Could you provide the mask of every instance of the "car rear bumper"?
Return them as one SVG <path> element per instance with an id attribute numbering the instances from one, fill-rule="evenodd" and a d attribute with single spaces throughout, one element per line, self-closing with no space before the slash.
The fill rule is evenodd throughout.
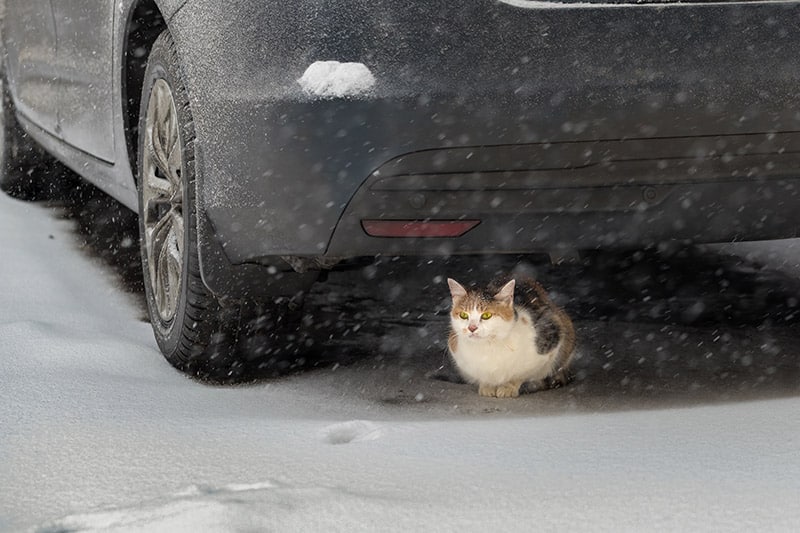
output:
<path id="1" fill-rule="evenodd" d="M 795 2 L 758 2 L 531 10 L 496 1 L 410 3 L 391 0 L 332 6 L 300 1 L 295 9 L 238 0 L 228 3 L 192 0 L 176 16 L 174 25 L 196 119 L 200 212 L 209 240 L 200 253 L 230 264 L 265 263 L 278 256 L 354 256 L 372 254 L 508 252 L 648 244 L 662 240 L 710 241 L 794 236 L 798 233 L 792 218 L 800 202 L 796 177 L 800 115 L 800 9 Z M 309 64 L 325 60 L 362 63 L 375 75 L 374 87 L 366 94 L 338 98 L 309 95 L 298 83 Z M 481 223 L 460 238 L 436 239 L 370 237 L 363 229 L 363 220 L 455 220 L 467 218 Z"/>
<path id="2" fill-rule="evenodd" d="M 438 150 L 401 157 L 379 168 L 356 193 L 338 224 L 326 253 L 344 257 L 366 253 L 413 254 L 497 253 L 644 246 L 664 241 L 713 242 L 798 236 L 800 134 L 784 134 L 539 144 Z M 375 238 L 364 232 L 364 220 L 472 220 L 480 223 L 458 238 Z"/>

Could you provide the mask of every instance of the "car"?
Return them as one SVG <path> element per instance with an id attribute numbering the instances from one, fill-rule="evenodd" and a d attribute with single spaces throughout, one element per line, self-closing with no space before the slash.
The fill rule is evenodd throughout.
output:
<path id="1" fill-rule="evenodd" d="M 289 348 L 270 332 L 295 330 L 302 296 L 322 273 L 355 258 L 375 256 L 546 253 L 559 255 L 594 249 L 797 237 L 800 202 L 800 1 L 775 1 L 475 0 L 470 2 L 385 0 L 341 2 L 248 0 L 28 0 L 3 3 L 2 125 L 0 187 L 21 197 L 42 186 L 48 174 L 33 171 L 42 150 L 138 213 L 145 292 L 155 337 L 168 362 L 193 375 L 212 378 L 228 376 L 246 359 Z"/>

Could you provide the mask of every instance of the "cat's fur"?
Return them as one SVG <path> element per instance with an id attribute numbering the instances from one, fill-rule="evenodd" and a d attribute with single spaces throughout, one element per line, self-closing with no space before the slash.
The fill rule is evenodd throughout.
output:
<path id="1" fill-rule="evenodd" d="M 575 334 L 573 325 L 567 314 L 552 302 L 543 288 L 535 281 L 525 279 L 518 288 L 514 279 L 496 290 L 482 291 L 467 289 L 453 279 L 447 279 L 452 298 L 451 327 L 448 348 L 455 365 L 465 380 L 478 385 L 480 396 L 501 397 L 517 397 L 523 384 L 535 390 L 565 385 L 570 379 L 569 368 L 575 345 Z M 515 303 L 515 287 L 518 295 Z"/>

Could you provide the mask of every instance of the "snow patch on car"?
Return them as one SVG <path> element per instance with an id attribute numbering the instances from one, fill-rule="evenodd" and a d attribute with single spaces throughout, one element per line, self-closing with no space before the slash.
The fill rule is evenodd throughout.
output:
<path id="1" fill-rule="evenodd" d="M 336 61 L 317 61 L 309 66 L 298 81 L 304 92 L 312 96 L 327 98 L 336 98 L 364 96 L 370 93 L 376 82 L 375 77 L 367 66 L 361 63 L 351 62 L 343 63 Z"/>

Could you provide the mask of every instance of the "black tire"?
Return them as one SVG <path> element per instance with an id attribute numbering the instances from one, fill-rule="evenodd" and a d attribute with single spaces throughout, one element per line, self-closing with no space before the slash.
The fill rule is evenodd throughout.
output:
<path id="1" fill-rule="evenodd" d="M 166 30 L 155 42 L 148 61 L 140 108 L 138 160 L 139 226 L 145 291 L 150 319 L 158 345 L 167 360 L 178 369 L 203 377 L 218 374 L 217 367 L 225 362 L 215 359 L 227 359 L 235 340 L 225 333 L 228 328 L 219 302 L 205 287 L 200 277 L 197 246 L 195 198 L 194 151 L 195 136 L 192 116 L 185 87 L 181 75 L 174 43 Z M 158 120 L 151 108 L 151 99 L 156 98 L 156 91 L 166 87 L 166 97 L 172 97 L 175 124 L 181 156 L 180 169 L 174 169 L 174 176 L 158 167 L 158 162 L 149 163 L 148 158 L 156 159 L 150 145 L 161 140 L 153 141 L 153 131 L 148 135 L 149 128 L 155 128 Z M 160 237 L 151 225 L 173 215 L 173 209 L 182 216 L 183 224 L 182 239 L 178 238 L 178 227 L 166 229 L 171 232 L 159 239 L 176 238 L 175 245 L 181 257 L 178 280 L 159 279 L 159 267 L 157 259 L 168 262 L 170 258 L 156 252 L 157 243 L 150 243 Z M 168 182 L 171 177 L 177 180 L 171 186 L 180 186 L 178 201 L 168 206 L 165 198 L 148 199 L 148 165 L 153 165 L 156 177 L 159 172 Z M 164 124 L 164 128 L 170 128 L 174 124 Z M 148 123 L 148 111 L 152 120 Z"/>
<path id="2" fill-rule="evenodd" d="M 278 361 L 268 346 L 275 346 L 274 325 L 287 317 L 273 306 L 226 300 L 224 306 L 207 288 L 201 279 L 198 251 L 194 124 L 187 92 L 183 81 L 175 44 L 168 31 L 163 31 L 152 47 L 145 75 L 140 110 L 138 160 L 139 223 L 145 292 L 150 319 L 158 345 L 167 360 L 175 367 L 191 375 L 216 382 L 228 382 L 248 379 L 253 368 L 262 368 Z M 175 113 L 174 123 L 180 157 L 179 166 L 177 161 L 178 153 L 168 149 L 173 123 L 165 113 L 168 108 Z M 169 182 L 170 191 L 162 193 L 165 182 Z M 172 99 L 172 107 L 163 103 Z M 176 196 L 176 187 L 182 188 Z"/>

